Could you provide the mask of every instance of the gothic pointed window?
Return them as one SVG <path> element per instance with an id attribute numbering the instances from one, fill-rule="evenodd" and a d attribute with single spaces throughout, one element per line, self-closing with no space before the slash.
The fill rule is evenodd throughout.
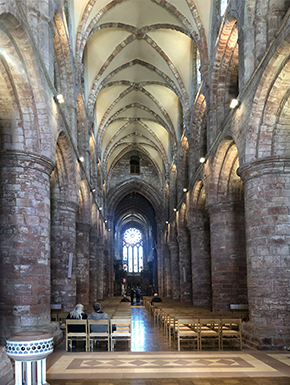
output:
<path id="1" fill-rule="evenodd" d="M 130 159 L 130 174 L 139 175 L 140 173 L 140 161 L 139 157 L 135 156 L 131 156 Z"/>
<path id="2" fill-rule="evenodd" d="M 123 269 L 129 273 L 140 273 L 143 269 L 143 246 L 142 233 L 138 229 L 134 228 L 130 228 L 125 231 L 123 238 Z"/>

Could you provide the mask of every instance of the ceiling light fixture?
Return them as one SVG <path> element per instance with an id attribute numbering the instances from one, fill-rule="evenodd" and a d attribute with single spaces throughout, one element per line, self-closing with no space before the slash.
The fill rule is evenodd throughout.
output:
<path id="1" fill-rule="evenodd" d="M 59 95 L 56 95 L 55 99 L 57 103 L 61 104 L 64 103 L 64 99 L 62 94 L 57 94 Z"/>
<path id="2" fill-rule="evenodd" d="M 232 99 L 230 104 L 230 108 L 234 109 L 234 108 L 238 107 L 240 103 L 238 99 Z"/>

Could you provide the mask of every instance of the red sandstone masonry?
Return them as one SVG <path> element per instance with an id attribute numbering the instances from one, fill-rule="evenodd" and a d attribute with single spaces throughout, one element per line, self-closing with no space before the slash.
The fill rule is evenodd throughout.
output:
<path id="1" fill-rule="evenodd" d="M 50 214 L 49 199 L 49 174 L 52 166 L 39 158 L 22 154 L 2 155 L 1 179 L 8 182 L 2 186 L 2 196 L 5 196 L 5 213 L 7 220 L 1 222 L 1 232 L 4 242 L 1 241 L 1 251 L 5 258 L 1 259 L 1 289 L 4 301 L 7 305 L 5 313 L 9 317 L 3 320 L 4 324 L 1 330 L 1 338 L 9 337 L 16 330 L 18 325 L 25 323 L 24 318 L 33 316 L 33 306 L 38 305 L 38 315 L 42 322 L 49 323 L 50 317 L 49 305 L 50 301 L 50 282 L 46 278 L 39 290 L 37 284 L 45 277 L 50 276 L 50 270 L 48 266 L 49 252 L 46 247 L 49 242 L 49 220 Z M 32 318 L 31 325 L 37 328 L 40 324 L 37 319 Z M 40 215 L 47 219 L 42 225 L 40 222 Z M 29 233 L 32 238 L 23 240 Z M 41 211 L 36 207 L 42 202 Z M 14 199 L 7 199 L 9 196 Z M 21 199 L 17 198 L 21 195 Z"/>

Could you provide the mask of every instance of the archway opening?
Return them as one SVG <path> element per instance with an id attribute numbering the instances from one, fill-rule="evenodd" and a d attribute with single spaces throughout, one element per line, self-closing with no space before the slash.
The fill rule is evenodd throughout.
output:
<path id="1" fill-rule="evenodd" d="M 156 246 L 157 238 L 156 233 L 155 210 L 149 201 L 142 195 L 136 192 L 133 192 L 124 197 L 119 203 L 116 209 L 115 216 L 114 251 L 114 264 L 115 280 L 114 295 L 129 294 L 130 290 L 138 286 L 141 290 L 141 294 L 147 294 L 153 287 L 157 287 L 157 255 Z"/>

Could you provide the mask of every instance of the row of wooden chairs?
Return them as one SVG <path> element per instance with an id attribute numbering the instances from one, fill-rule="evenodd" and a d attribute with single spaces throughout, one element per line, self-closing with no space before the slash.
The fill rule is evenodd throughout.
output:
<path id="1" fill-rule="evenodd" d="M 180 343 L 183 341 L 193 341 L 194 345 L 196 345 L 197 350 L 202 350 L 203 344 L 205 343 L 209 343 L 214 346 L 215 345 L 219 350 L 223 348 L 225 343 L 233 343 L 237 345 L 241 351 L 242 347 L 241 319 L 232 319 L 198 318 L 177 318 L 177 343 L 178 351 L 180 351 Z"/>
<path id="2" fill-rule="evenodd" d="M 194 306 L 182 303 L 176 300 L 168 299 L 165 298 L 161 303 L 151 303 L 152 297 L 146 297 L 142 299 L 146 309 L 151 313 L 154 318 L 154 324 L 163 329 L 163 332 L 168 339 L 170 346 L 172 338 L 177 340 L 177 346 L 180 351 L 180 343 L 185 340 L 192 340 L 198 350 L 202 349 L 205 343 L 210 343 L 219 349 L 223 349 L 225 344 L 235 346 L 242 350 L 242 340 L 241 325 L 242 319 L 247 318 L 247 308 L 240 311 L 213 312 L 208 309 L 201 306 Z"/>
<path id="3" fill-rule="evenodd" d="M 78 320 L 66 319 L 66 351 L 71 350 L 73 341 L 85 341 L 85 351 L 92 351 L 93 349 L 94 342 L 99 341 L 107 341 L 108 351 L 113 351 L 116 341 L 128 341 L 129 351 L 131 348 L 131 343 L 132 325 L 131 318 L 111 318 L 113 319 L 95 320 L 90 319 L 86 320 Z M 70 328 L 74 326 L 81 327 L 83 331 L 72 332 Z M 96 325 L 103 330 L 107 330 L 108 331 L 101 332 L 93 331 Z"/>

